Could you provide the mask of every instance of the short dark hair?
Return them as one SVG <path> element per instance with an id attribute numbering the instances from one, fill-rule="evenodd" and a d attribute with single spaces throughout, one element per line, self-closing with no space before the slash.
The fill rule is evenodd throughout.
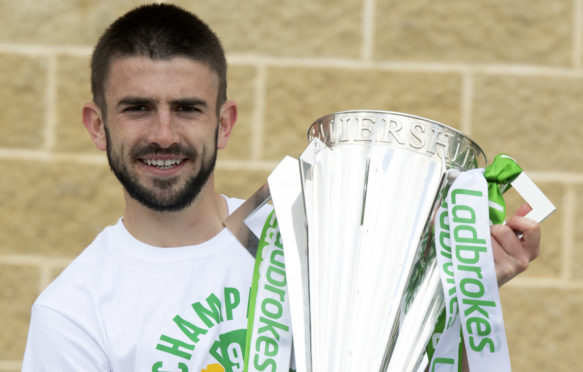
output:
<path id="1" fill-rule="evenodd" d="M 94 102 L 105 112 L 106 105 L 105 101 L 104 86 L 112 60 L 119 57 L 144 56 L 153 59 L 163 60 L 175 57 L 184 57 L 204 63 L 218 75 L 219 84 L 217 102 L 217 111 L 226 99 L 226 76 L 227 64 L 223 48 L 217 36 L 206 24 L 193 14 L 179 7 L 168 4 L 153 4 L 140 6 L 130 11 L 113 22 L 100 38 L 93 52 L 91 63 L 91 86 Z"/>

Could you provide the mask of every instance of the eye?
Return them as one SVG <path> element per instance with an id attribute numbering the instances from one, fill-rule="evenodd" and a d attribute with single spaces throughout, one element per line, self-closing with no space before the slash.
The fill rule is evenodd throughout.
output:
<path id="1" fill-rule="evenodd" d="M 199 106 L 193 105 L 183 104 L 185 105 L 178 105 L 177 107 L 177 111 L 181 112 L 192 113 L 197 113 L 202 111 Z"/>
<path id="2" fill-rule="evenodd" d="M 147 109 L 149 109 L 147 105 L 130 105 L 132 106 L 128 106 L 122 110 L 125 112 L 144 112 L 149 110 Z"/>

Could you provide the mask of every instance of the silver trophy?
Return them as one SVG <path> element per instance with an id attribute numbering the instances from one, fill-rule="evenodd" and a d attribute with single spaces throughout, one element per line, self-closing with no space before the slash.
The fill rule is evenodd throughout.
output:
<path id="1" fill-rule="evenodd" d="M 459 131 L 434 121 L 402 113 L 378 111 L 344 111 L 323 117 L 310 126 L 308 137 L 311 143 L 299 158 L 301 185 L 290 191 L 295 179 L 293 164 L 270 176 L 269 184 L 284 243 L 295 351 L 298 371 L 416 371 L 421 367 L 426 347 L 443 306 L 443 297 L 432 237 L 432 219 L 439 203 L 458 172 L 486 165 L 485 156 L 479 146 Z M 300 204 L 295 195 L 299 187 L 304 200 Z M 301 229 L 305 222 L 307 227 L 307 239 Z"/>
<path id="2" fill-rule="evenodd" d="M 462 133 L 448 126 L 425 118 L 396 112 L 361 110 L 338 112 L 321 118 L 311 125 L 308 133 L 309 145 L 297 160 L 287 156 L 268 177 L 268 182 L 223 222 L 254 256 L 258 241 L 244 221 L 269 200 L 273 201 L 283 244 L 296 367 L 298 372 L 417 371 L 424 369 L 425 350 L 443 307 L 443 293 L 433 240 L 433 223 L 438 207 L 460 171 L 486 166 L 486 158 L 479 146 Z M 540 222 L 555 210 L 553 205 L 523 172 L 512 184 L 534 209 L 526 216 Z"/>

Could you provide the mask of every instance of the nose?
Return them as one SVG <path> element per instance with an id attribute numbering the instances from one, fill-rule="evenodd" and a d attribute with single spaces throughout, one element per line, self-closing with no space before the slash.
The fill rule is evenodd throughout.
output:
<path id="1" fill-rule="evenodd" d="M 149 128 L 148 139 L 149 142 L 158 144 L 162 148 L 167 148 L 174 144 L 180 142 L 176 130 L 177 129 L 173 123 L 172 116 L 170 110 L 159 110 L 152 120 L 151 127 Z"/>

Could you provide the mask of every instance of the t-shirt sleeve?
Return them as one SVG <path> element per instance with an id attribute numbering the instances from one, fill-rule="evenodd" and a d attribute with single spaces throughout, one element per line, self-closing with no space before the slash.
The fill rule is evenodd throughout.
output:
<path id="1" fill-rule="evenodd" d="M 106 354 L 95 338 L 88 333 L 81 325 L 76 323 L 60 313 L 48 307 L 36 304 L 32 309 L 31 320 L 22 368 L 22 372 L 62 371 L 60 372 L 77 371 L 96 372 L 111 371 Z"/>

